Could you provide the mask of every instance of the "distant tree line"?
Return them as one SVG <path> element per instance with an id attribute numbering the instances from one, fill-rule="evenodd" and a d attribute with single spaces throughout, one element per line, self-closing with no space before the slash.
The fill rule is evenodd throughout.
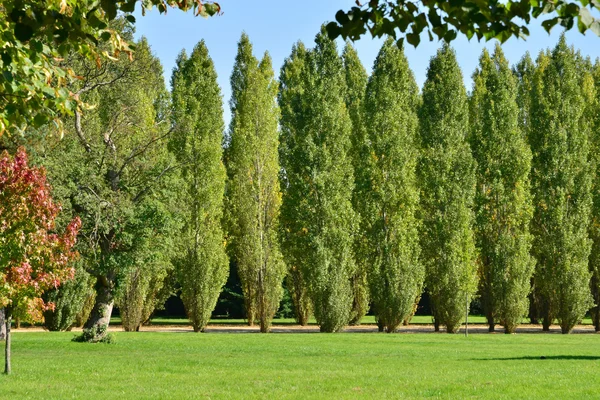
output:
<path id="1" fill-rule="evenodd" d="M 556 320 L 566 334 L 590 311 L 596 330 L 600 330 L 600 159 L 600 63 L 586 59 L 561 39 L 554 49 L 541 52 L 535 62 L 527 55 L 511 69 L 499 45 L 492 54 L 484 50 L 468 94 L 454 51 L 444 44 L 431 60 L 421 92 L 402 49 L 391 39 L 384 42 L 369 77 L 350 43 L 340 52 L 323 27 L 312 48 L 296 43 L 276 79 L 268 52 L 258 59 L 246 34 L 241 37 L 231 79 L 231 124 L 225 129 L 222 99 L 215 69 L 203 40 L 188 55 L 182 51 L 171 76 L 171 93 L 165 87 L 160 63 L 144 38 L 138 42 L 134 62 L 123 55 L 115 62 L 98 65 L 76 54 L 62 61 L 79 76 L 70 89 L 80 97 L 82 105 L 62 121 L 66 133 L 62 140 L 51 125 L 24 136 L 0 136 L 0 147 L 11 150 L 25 145 L 32 161 L 46 167 L 54 198 L 62 204 L 60 228 L 77 215 L 82 219 L 75 279 L 43 296 L 57 306 L 45 312 L 45 326 L 53 331 L 84 325 L 87 340 L 103 340 L 114 304 L 119 307 L 125 330 L 139 330 L 173 293 L 179 295 L 195 331 L 205 330 L 233 265 L 237 271 L 247 320 L 267 333 L 284 295 L 292 299 L 294 318 L 304 326 L 313 314 L 323 332 L 335 332 L 359 321 L 371 308 L 381 331 L 392 332 L 410 320 L 424 291 L 429 297 L 436 330 L 458 331 L 470 300 L 478 298 L 491 330 L 497 325 L 512 333 L 526 316 L 546 329 Z M 116 20 L 125 39 L 133 36 L 127 22 Z"/>

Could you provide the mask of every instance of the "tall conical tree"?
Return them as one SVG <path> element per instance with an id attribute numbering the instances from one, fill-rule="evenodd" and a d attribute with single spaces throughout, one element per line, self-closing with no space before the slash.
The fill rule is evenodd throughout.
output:
<path id="1" fill-rule="evenodd" d="M 258 69 L 258 60 L 254 56 L 251 42 L 247 34 L 243 32 L 238 43 L 238 48 L 230 81 L 232 92 L 230 101 L 231 117 L 229 132 L 226 139 L 225 160 L 227 167 L 229 187 L 233 182 L 235 168 L 232 165 L 232 138 L 237 127 L 243 126 L 238 121 L 238 112 L 244 101 L 248 96 L 250 81 Z M 257 319 L 257 287 L 253 282 L 254 273 L 249 262 L 238 264 L 238 256 L 244 250 L 235 248 L 238 241 L 233 240 L 228 245 L 232 261 L 237 263 L 237 269 L 242 288 L 247 321 L 250 326 L 254 325 Z M 235 205 L 231 203 L 234 199 L 227 193 L 226 219 L 229 230 L 235 229 L 237 216 L 235 212 Z M 243 151 L 238 147 L 238 155 Z M 246 115 L 251 112 L 247 107 Z M 236 232 L 229 232 L 235 236 Z"/>
<path id="2" fill-rule="evenodd" d="M 592 249 L 589 261 L 590 270 L 592 273 L 591 288 L 593 299 L 595 305 L 590 312 L 594 326 L 596 331 L 600 331 L 600 113 L 597 111 L 600 106 L 600 60 L 596 60 L 593 70 L 593 74 L 595 86 L 595 98 L 592 102 L 588 103 L 588 115 L 594 116 L 591 134 L 592 156 L 592 160 L 595 170 L 592 189 L 593 197 L 592 220 L 590 226 L 590 237 L 593 241 Z"/>
<path id="3" fill-rule="evenodd" d="M 307 50 L 301 41 L 293 46 L 291 54 L 285 61 L 282 67 L 279 80 L 280 84 L 278 96 L 278 101 L 281 112 L 281 136 L 279 149 L 282 172 L 280 176 L 281 186 L 283 194 L 282 209 L 280 218 L 282 249 L 288 269 L 286 283 L 293 301 L 296 321 L 303 326 L 308 325 L 308 320 L 312 312 L 312 306 L 308 292 L 308 283 L 300 266 L 303 248 L 301 244 L 303 240 L 301 228 L 297 224 L 297 210 L 295 206 L 302 201 L 301 195 L 305 190 L 299 190 L 300 182 L 294 172 L 298 167 L 296 163 L 299 156 L 296 152 L 297 145 L 296 141 L 300 139 L 305 125 L 305 110 L 304 81 L 306 77 L 306 70 Z M 290 172 L 294 178 L 293 186 L 290 186 Z"/>
<path id="4" fill-rule="evenodd" d="M 472 231 L 473 217 L 472 209 L 475 184 L 475 165 L 467 139 L 469 130 L 467 96 L 459 66 L 454 52 L 448 45 L 444 45 L 431 60 L 423 90 L 423 103 L 420 112 L 422 156 L 417 170 L 421 181 L 422 230 L 421 234 L 422 256 L 426 269 L 426 287 L 430 295 L 436 328 L 444 324 L 448 332 L 457 332 L 465 312 L 465 302 L 476 291 L 477 283 L 474 240 Z"/>
<path id="5" fill-rule="evenodd" d="M 245 86 L 238 96 L 234 119 L 235 123 L 232 130 L 228 164 L 230 180 L 228 193 L 231 218 L 230 232 L 236 261 L 245 296 L 255 296 L 245 303 L 252 304 L 252 310 L 248 310 L 248 315 L 252 314 L 259 320 L 261 332 L 268 332 L 274 315 L 278 308 L 282 293 L 282 283 L 286 270 L 279 247 L 277 231 L 281 197 L 279 182 L 278 131 L 279 110 L 276 102 L 277 84 L 274 79 L 270 55 L 266 54 L 258 66 L 251 62 L 246 64 Z"/>
<path id="6" fill-rule="evenodd" d="M 485 49 L 480 59 L 480 64 L 473 77 L 474 87 L 470 103 L 471 148 L 477 164 L 477 182 L 475 200 L 476 228 L 476 240 L 479 250 L 479 268 L 481 301 L 491 332 L 497 322 L 505 326 L 505 333 L 512 333 L 527 313 L 531 279 L 535 262 L 530 255 L 532 237 L 529 232 L 529 225 L 533 211 L 529 178 L 531 163 L 531 152 L 519 126 L 519 111 L 517 103 L 517 83 L 500 46 L 496 45 L 492 58 Z"/>
<path id="7" fill-rule="evenodd" d="M 519 113 L 519 126 L 529 146 L 529 137 L 531 125 L 531 98 L 533 85 L 533 81 L 536 67 L 529 53 L 527 52 L 513 68 L 513 73 L 517 80 L 517 102 Z M 538 324 L 541 318 L 539 310 L 540 297 L 537 289 L 534 284 L 533 276 L 530 283 L 531 290 L 528 297 L 529 301 L 529 307 L 528 316 L 532 324 Z"/>
<path id="8" fill-rule="evenodd" d="M 308 286 L 318 324 L 322 332 L 335 332 L 340 330 L 349 322 L 352 305 L 352 291 L 350 280 L 355 271 L 352 247 L 355 228 L 355 214 L 352 208 L 353 174 L 350 154 L 351 121 L 344 102 L 346 87 L 342 60 L 334 43 L 322 28 L 316 39 L 316 48 L 307 54 L 303 83 L 304 91 L 301 95 L 303 113 L 297 117 L 303 119 L 303 128 L 294 131 L 295 138 L 282 137 L 286 140 L 284 147 L 289 156 L 285 163 L 288 185 L 282 209 L 287 230 L 295 237 L 294 242 L 297 247 L 295 260 L 303 271 L 303 276 L 309 280 Z"/>
<path id="9" fill-rule="evenodd" d="M 531 230 L 535 237 L 533 249 L 537 262 L 535 274 L 535 284 L 540 292 L 544 330 L 548 330 L 553 319 L 558 318 L 563 333 L 569 333 L 585 314 L 592 304 L 589 283 L 588 258 L 591 246 L 588 231 L 590 221 L 592 170 L 589 160 L 589 126 L 586 122 L 585 91 L 590 89 L 592 79 L 590 73 L 584 73 L 578 68 L 579 56 L 573 49 L 568 47 L 564 35 L 551 53 L 542 53 L 538 59 L 532 95 L 530 141 L 533 154 L 532 169 L 532 190 L 534 197 L 535 211 Z"/>
<path id="10" fill-rule="evenodd" d="M 365 184 L 364 168 L 366 159 L 365 133 L 364 110 L 364 100 L 368 78 L 366 71 L 362 64 L 354 47 L 347 41 L 342 56 L 344 62 L 345 74 L 347 88 L 345 100 L 352 123 L 351 146 L 351 154 L 355 180 L 355 189 L 353 195 L 353 207 L 360 214 L 359 205 L 360 195 L 357 189 Z M 353 294 L 353 304 L 350 321 L 350 325 L 357 325 L 368 311 L 369 305 L 369 295 L 367 278 L 366 247 L 366 242 L 363 235 L 357 235 L 355 246 L 356 273 L 351 277 Z"/>
<path id="11" fill-rule="evenodd" d="M 188 316 L 196 332 L 203 331 L 209 320 L 228 273 L 228 259 L 225 252 L 223 231 L 221 225 L 226 174 L 222 159 L 223 112 L 220 88 L 217 83 L 217 74 L 205 44 L 202 40 L 196 45 L 188 60 L 183 52 L 179 57 L 172 77 L 173 119 L 175 130 L 169 145 L 181 166 L 181 187 L 178 200 L 184 224 L 183 231 L 178 239 L 179 255 L 174 260 L 178 280 L 181 286 L 181 296 Z"/>
<path id="12" fill-rule="evenodd" d="M 419 153 L 418 122 L 419 93 L 418 88 L 403 52 L 391 38 L 384 43 L 375 61 L 372 74 L 368 83 L 365 100 L 367 135 L 363 169 L 364 184 L 358 187 L 356 198 L 362 215 L 362 229 L 365 233 L 367 243 L 363 250 L 368 268 L 368 277 L 373 304 L 379 325 L 389 332 L 393 332 L 413 312 L 415 301 L 423 289 L 424 268 L 419 259 L 420 251 L 416 213 L 419 205 L 419 196 L 416 178 L 416 167 Z"/>

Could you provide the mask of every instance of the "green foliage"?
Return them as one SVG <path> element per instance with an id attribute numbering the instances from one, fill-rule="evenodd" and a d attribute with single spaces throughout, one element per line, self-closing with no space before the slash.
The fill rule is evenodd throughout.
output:
<path id="1" fill-rule="evenodd" d="M 90 328 L 83 329 L 81 334 L 77 335 L 72 338 L 72 342 L 85 343 L 100 343 L 111 344 L 115 343 L 114 335 L 107 333 L 107 325 L 96 325 Z"/>
<path id="2" fill-rule="evenodd" d="M 297 211 L 293 205 L 302 202 L 302 190 L 290 189 L 291 182 L 290 176 L 296 186 L 300 183 L 292 171 L 299 168 L 296 164 L 300 155 L 296 151 L 296 142 L 304 130 L 304 106 L 306 99 L 304 95 L 304 80 L 306 72 L 307 50 L 301 41 L 293 46 L 291 54 L 285 61 L 280 72 L 278 102 L 281 111 L 279 152 L 282 170 L 280 177 L 282 192 L 282 205 L 280 219 L 280 239 L 282 243 L 282 250 L 288 270 L 288 274 L 285 281 L 293 301 L 296 321 L 303 326 L 307 324 L 312 311 L 312 306 L 308 293 L 308 283 L 300 264 L 303 254 L 303 237 L 294 229 L 301 229 L 296 223 Z"/>
<path id="3" fill-rule="evenodd" d="M 70 85 L 80 76 L 73 66 L 62 60 L 76 54 L 98 65 L 118 58 L 122 51 L 132 57 L 133 45 L 112 22 L 123 14 L 128 23 L 135 23 L 133 14 L 137 4 L 141 4 L 142 14 L 156 6 L 160 13 L 166 13 L 169 6 L 186 11 L 193 8 L 196 15 L 211 16 L 220 13 L 220 6 L 216 2 L 161 0 L 102 0 L 4 0 L 0 6 L 0 68 L 3 72 L 0 78 L 0 136 L 5 133 L 23 132 L 27 126 L 39 128 L 51 121 L 55 123 L 61 133 L 63 125 L 62 115 L 72 115 L 77 108 L 80 112 L 85 105 L 75 91 L 70 90 Z"/>
<path id="4" fill-rule="evenodd" d="M 472 230 L 473 218 L 472 208 L 475 185 L 475 165 L 467 139 L 469 130 L 468 119 L 468 103 L 460 69 L 454 52 L 448 45 L 444 45 L 431 60 L 423 90 L 423 104 L 420 110 L 420 129 L 422 153 L 418 168 L 418 178 L 421 185 L 421 210 L 422 228 L 421 233 L 422 257 L 426 270 L 426 286 L 431 298 L 436 325 L 444 324 L 449 332 L 456 332 L 464 315 L 467 298 L 475 293 L 477 285 L 474 238 Z"/>
<path id="5" fill-rule="evenodd" d="M 282 294 L 282 282 L 286 272 L 279 246 L 278 232 L 278 219 L 281 202 L 281 195 L 279 183 L 278 130 L 279 110 L 276 102 L 277 86 L 274 77 L 270 56 L 266 54 L 259 64 L 252 54 L 249 39 L 244 33 L 240 42 L 232 83 L 234 95 L 232 103 L 232 129 L 227 161 L 230 179 L 228 190 L 228 207 L 231 218 L 229 232 L 246 301 L 248 321 L 251 325 L 256 317 L 260 322 L 261 332 L 268 332 L 274 315 L 278 309 Z"/>
<path id="6" fill-rule="evenodd" d="M 526 124 L 526 115 L 520 114 L 517 102 L 517 82 L 498 44 L 492 57 L 485 49 L 480 59 L 480 64 L 474 75 L 474 88 L 470 101 L 471 148 L 477 164 L 477 183 L 475 199 L 476 229 L 476 240 L 479 251 L 479 269 L 481 302 L 492 331 L 496 322 L 503 324 L 506 333 L 513 333 L 528 309 L 528 295 L 535 262 L 530 255 L 532 237 L 529 232 L 529 225 L 533 211 L 529 177 L 531 166 L 531 152 L 519 125 Z M 526 57 L 519 67 L 528 65 Z"/>
<path id="7" fill-rule="evenodd" d="M 226 172 L 222 161 L 223 113 L 220 88 L 217 83 L 217 74 L 205 44 L 202 40 L 195 47 L 189 59 L 182 53 L 173 74 L 173 119 L 175 130 L 169 145 L 180 165 L 179 188 L 176 198 L 183 227 L 176 241 L 177 255 L 172 259 L 181 289 L 181 297 L 195 331 L 203 331 L 215 306 L 228 274 L 228 258 L 225 252 L 225 244 L 221 221 L 223 214 L 223 197 L 225 188 Z"/>
<path id="8" fill-rule="evenodd" d="M 590 161 L 590 122 L 586 110 L 586 102 L 592 102 L 593 80 L 590 73 L 583 68 L 581 56 L 567 46 L 564 34 L 553 51 L 539 54 L 532 92 L 530 145 L 533 153 L 532 170 L 532 192 L 534 196 L 535 211 L 532 226 L 534 237 L 533 253 L 537 260 L 535 283 L 542 300 L 542 314 L 546 329 L 554 318 L 558 319 L 564 334 L 570 332 L 574 325 L 580 321 L 592 304 L 589 287 L 590 277 L 588 265 L 591 243 L 588 234 L 592 201 L 591 195 L 592 171 Z"/>
<path id="9" fill-rule="evenodd" d="M 46 301 L 52 302 L 55 308 L 44 311 L 44 327 L 50 331 L 61 331 L 70 330 L 75 325 L 78 314 L 82 312 L 88 299 L 93 292 L 93 286 L 94 278 L 83 268 L 82 264 L 77 262 L 74 279 L 64 283 L 58 288 L 45 293 L 44 297 Z"/>
<path id="10" fill-rule="evenodd" d="M 65 211 L 81 214 L 83 220 L 82 241 L 79 249 L 86 269 L 96 280 L 96 289 L 106 290 L 107 296 L 96 296 L 96 302 L 109 302 L 92 312 L 89 323 L 108 323 L 108 316 L 100 315 L 97 310 L 110 310 L 115 296 L 120 297 L 121 288 L 127 291 L 126 284 L 142 265 L 148 277 L 163 275 L 168 264 L 154 261 L 168 256 L 173 249 L 170 243 L 175 223 L 171 195 L 172 175 L 175 165 L 166 147 L 166 139 L 171 132 L 168 126 L 168 94 L 165 87 L 160 62 L 152 54 L 147 41 L 141 40 L 137 45 L 136 59 L 132 62 L 124 56 L 117 62 L 105 65 L 101 70 L 93 63 L 74 54 L 69 60 L 70 66 L 83 78 L 69 87 L 71 91 L 79 93 L 82 100 L 95 107 L 83 114 L 76 110 L 73 118 L 65 117 L 65 127 L 69 133 L 61 140 L 49 136 L 39 152 L 40 162 L 48 168 L 51 181 L 57 190 Z M 131 33 L 126 31 L 121 33 L 125 37 Z"/>
<path id="11" fill-rule="evenodd" d="M 357 202 L 362 218 L 362 230 L 366 236 L 362 254 L 368 267 L 368 277 L 374 310 L 380 327 L 392 333 L 413 312 L 415 300 L 420 296 L 423 286 L 424 268 L 419 259 L 420 251 L 416 213 L 419 205 L 419 193 L 416 178 L 416 167 L 419 155 L 417 110 L 420 104 L 417 85 L 402 50 L 397 47 L 392 40 L 388 38 L 377 56 L 367 88 L 365 101 L 367 138 L 363 153 L 363 180 L 357 188 Z"/>
<path id="12" fill-rule="evenodd" d="M 355 180 L 355 187 L 352 200 L 355 211 L 360 215 L 359 207 L 361 194 L 359 190 L 366 178 L 364 164 L 367 159 L 365 136 L 365 129 L 364 100 L 368 78 L 367 74 L 359 59 L 357 52 L 350 43 L 346 43 L 342 56 L 344 64 L 346 83 L 347 88 L 345 102 L 352 122 L 351 147 L 350 153 L 352 161 Z M 353 303 L 350 321 L 350 325 L 357 325 L 368 311 L 369 307 L 369 294 L 367 278 L 367 260 L 365 253 L 367 244 L 362 236 L 358 234 L 355 244 L 355 252 L 356 270 L 351 279 L 353 295 Z"/>
<path id="13" fill-rule="evenodd" d="M 590 115 L 594 116 L 592 129 L 590 133 L 591 155 L 592 162 L 595 169 L 592 187 L 592 195 L 593 202 L 589 235 L 593 242 L 589 262 L 589 266 L 592 273 L 591 286 L 591 290 L 593 298 L 594 306 L 590 312 L 595 326 L 596 331 L 600 331 L 600 115 L 597 111 L 600 106 L 600 60 L 597 60 L 593 69 L 593 74 L 595 85 L 595 99 L 587 104 L 586 115 Z"/>
<path id="14" fill-rule="evenodd" d="M 362 6 L 359 2 L 347 12 L 340 10 L 336 15 L 336 21 L 328 24 L 327 29 L 331 38 L 341 37 L 356 40 L 369 31 L 374 38 L 389 35 L 395 39 L 399 33 L 404 36 L 399 39 L 399 44 L 403 43 L 404 38 L 415 47 L 420 43 L 422 33 L 427 32 L 430 41 L 434 40 L 434 35 L 448 43 L 457 38 L 458 33 L 464 34 L 469 40 L 475 36 L 480 40 L 498 39 L 502 43 L 512 37 L 525 38 L 530 34 L 527 26 L 533 18 L 545 17 L 541 25 L 548 33 L 556 24 L 570 30 L 577 22 L 577 28 L 582 34 L 590 30 L 600 37 L 600 22 L 591 13 L 600 9 L 600 2 L 585 0 L 570 2 L 562 0 L 557 1 L 545 0 L 511 0 L 504 2 L 494 1 L 488 2 L 467 0 L 449 1 L 429 1 L 420 2 L 400 0 L 393 1 L 381 0 L 371 0 Z"/>
<path id="15" fill-rule="evenodd" d="M 282 162 L 285 178 L 282 212 L 282 224 L 287 233 L 287 255 L 292 255 L 287 265 L 300 268 L 313 304 L 316 318 L 323 332 L 338 332 L 349 322 L 352 305 L 352 289 L 349 281 L 355 271 L 352 247 L 355 228 L 355 214 L 352 208 L 353 174 L 350 153 L 351 120 L 345 105 L 346 85 L 342 62 L 334 42 L 327 38 L 324 29 L 317 35 L 315 49 L 306 53 L 303 67 L 299 68 L 300 76 L 283 78 L 280 102 L 284 116 L 281 123 L 284 131 L 281 138 L 283 150 Z M 300 94 L 286 93 L 287 87 L 295 79 L 302 82 Z M 295 121 L 286 113 L 295 107 L 299 108 Z"/>

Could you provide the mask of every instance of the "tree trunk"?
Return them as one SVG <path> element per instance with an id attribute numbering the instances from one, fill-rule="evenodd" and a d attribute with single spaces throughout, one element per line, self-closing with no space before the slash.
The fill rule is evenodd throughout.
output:
<path id="1" fill-rule="evenodd" d="M 12 312 L 8 307 L 5 311 L 5 325 L 6 329 L 5 352 L 5 368 L 4 373 L 8 376 L 11 372 L 11 332 Z"/>
<path id="2" fill-rule="evenodd" d="M 111 316 L 114 303 L 113 293 L 108 280 L 104 277 L 99 277 L 96 286 L 96 298 L 95 303 L 88 320 L 84 325 L 84 329 L 91 337 L 86 341 L 96 342 L 101 340 L 106 336 Z"/>
<path id="3" fill-rule="evenodd" d="M 488 330 L 490 333 L 495 332 L 495 322 L 493 317 L 489 316 L 487 317 L 488 325 Z"/>
<path id="4" fill-rule="evenodd" d="M 435 332 L 439 332 L 440 330 L 440 324 L 438 320 L 439 319 L 434 318 L 434 330 Z"/>
<path id="5" fill-rule="evenodd" d="M 6 334 L 5 315 L 5 309 L 0 309 L 0 340 L 5 340 L 6 338 Z"/>

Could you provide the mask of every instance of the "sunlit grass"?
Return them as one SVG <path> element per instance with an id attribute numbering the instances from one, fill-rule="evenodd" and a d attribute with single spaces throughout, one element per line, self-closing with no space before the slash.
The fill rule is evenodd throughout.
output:
<path id="1" fill-rule="evenodd" d="M 73 333 L 17 332 L 13 338 L 13 375 L 0 377 L 0 399 L 128 398 L 133 399 L 153 398 L 158 399 L 187 398 L 235 399 L 324 398 L 328 399 L 441 397 L 450 398 L 596 398 L 600 391 L 600 334 L 563 335 L 555 334 L 482 335 L 410 334 L 233 334 L 144 332 L 134 333 L 116 332 L 116 345 L 71 343 Z"/>

